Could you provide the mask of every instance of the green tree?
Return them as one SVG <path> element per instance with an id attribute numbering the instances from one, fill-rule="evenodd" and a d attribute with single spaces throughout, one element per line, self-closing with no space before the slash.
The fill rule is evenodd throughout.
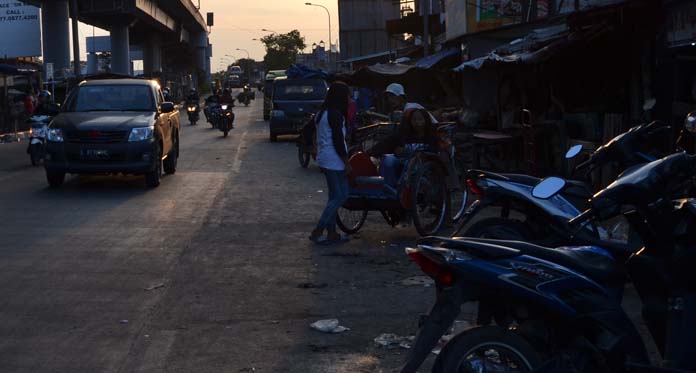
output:
<path id="1" fill-rule="evenodd" d="M 304 38 L 297 29 L 284 34 L 273 34 L 265 36 L 260 40 L 264 43 L 266 50 L 266 54 L 264 58 L 264 62 L 269 70 L 285 69 L 294 63 L 298 53 L 306 47 Z"/>

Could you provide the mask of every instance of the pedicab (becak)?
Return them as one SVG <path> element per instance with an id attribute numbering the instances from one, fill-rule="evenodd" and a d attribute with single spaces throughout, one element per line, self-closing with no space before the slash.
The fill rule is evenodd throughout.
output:
<path id="1" fill-rule="evenodd" d="M 356 233 L 363 225 L 370 211 L 378 211 L 391 227 L 411 219 L 418 233 L 423 236 L 434 235 L 443 228 L 449 217 L 449 191 L 447 183 L 448 166 L 440 153 L 431 151 L 423 144 L 412 144 L 411 155 L 404 162 L 400 177 L 394 186 L 385 181 L 384 172 L 380 173 L 368 155 L 362 152 L 355 153 L 349 160 L 351 168 L 349 197 L 337 213 L 337 224 L 342 231 L 349 234 Z"/>

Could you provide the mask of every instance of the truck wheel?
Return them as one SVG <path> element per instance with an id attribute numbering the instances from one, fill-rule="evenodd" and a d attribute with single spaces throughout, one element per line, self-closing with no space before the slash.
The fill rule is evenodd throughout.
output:
<path id="1" fill-rule="evenodd" d="M 46 171 L 47 180 L 51 188 L 57 188 L 61 187 L 64 182 L 65 177 L 65 173 L 61 172 L 54 172 Z"/>
<path id="2" fill-rule="evenodd" d="M 145 181 L 147 186 L 151 188 L 159 187 L 161 181 L 162 171 L 162 152 L 159 145 L 156 150 L 156 157 L 155 161 L 154 170 L 150 172 L 145 175 Z"/>
<path id="3" fill-rule="evenodd" d="M 165 160 L 163 165 L 164 173 L 169 174 L 175 174 L 177 165 L 179 153 L 179 141 L 177 136 L 173 148 L 170 152 Z"/>

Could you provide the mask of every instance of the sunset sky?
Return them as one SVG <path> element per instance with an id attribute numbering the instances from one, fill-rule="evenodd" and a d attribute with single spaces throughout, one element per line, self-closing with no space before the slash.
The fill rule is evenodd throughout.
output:
<path id="1" fill-rule="evenodd" d="M 238 58 L 246 58 L 246 53 L 242 51 L 237 51 L 236 48 L 247 49 L 253 59 L 261 60 L 265 53 L 262 43 L 251 39 L 258 39 L 269 33 L 261 31 L 265 28 L 281 33 L 287 32 L 293 29 L 298 29 L 304 37 L 308 48 L 322 40 L 326 42 L 328 38 L 328 19 L 325 9 L 305 5 L 306 0 L 254 0 L 250 1 L 228 0 L 200 0 L 202 13 L 215 12 L 215 24 L 210 35 L 210 41 L 213 45 L 213 56 L 211 63 L 212 71 L 217 71 L 222 57 L 226 55 L 232 55 Z M 314 0 L 310 2 L 326 6 L 331 13 L 332 36 L 335 44 L 338 37 L 338 19 L 337 0 Z M 80 24 L 80 39 L 82 56 L 85 56 L 84 37 L 92 35 L 92 27 L 84 24 Z M 108 32 L 96 29 L 94 35 L 108 35 Z"/>

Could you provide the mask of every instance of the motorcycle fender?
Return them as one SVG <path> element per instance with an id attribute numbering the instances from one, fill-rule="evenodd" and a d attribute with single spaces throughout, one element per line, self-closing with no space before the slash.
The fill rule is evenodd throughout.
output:
<path id="1" fill-rule="evenodd" d="M 36 144 L 40 144 L 42 141 L 38 138 L 32 138 L 30 142 L 32 145 Z"/>
<path id="2" fill-rule="evenodd" d="M 427 316 L 422 320 L 422 324 L 416 336 L 413 346 L 409 351 L 406 362 L 401 369 L 402 373 L 416 372 L 420 366 L 429 355 L 440 339 L 451 326 L 460 312 L 462 303 L 468 298 L 464 293 L 464 286 L 457 281 L 452 287 L 446 288 L 439 290 L 436 302 Z"/>

